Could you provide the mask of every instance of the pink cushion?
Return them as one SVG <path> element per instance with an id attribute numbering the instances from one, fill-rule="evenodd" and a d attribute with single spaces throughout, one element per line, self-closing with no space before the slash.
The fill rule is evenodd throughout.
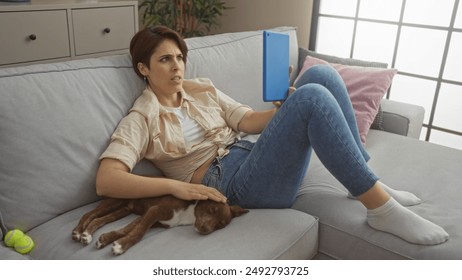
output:
<path id="1" fill-rule="evenodd" d="M 378 112 L 381 100 L 390 86 L 393 78 L 397 71 L 396 69 L 389 69 L 368 67 L 352 66 L 340 64 L 330 63 L 320 59 L 309 56 L 307 56 L 297 79 L 307 70 L 313 66 L 319 64 L 328 64 L 334 67 L 338 72 L 344 81 L 352 103 L 362 142 L 365 143 L 367 134 L 374 119 Z"/>

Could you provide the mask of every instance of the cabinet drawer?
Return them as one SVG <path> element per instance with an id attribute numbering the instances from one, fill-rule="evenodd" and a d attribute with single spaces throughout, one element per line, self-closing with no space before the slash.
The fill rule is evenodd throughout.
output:
<path id="1" fill-rule="evenodd" d="M 70 57 L 70 51 L 69 38 L 67 25 L 67 15 L 66 10 L 56 10 L 54 11 L 16 12 L 6 12 L 0 13 L 0 65 L 25 62 L 66 57 Z"/>
<path id="2" fill-rule="evenodd" d="M 135 32 L 134 6 L 128 6 L 126 7 L 116 7 L 89 9 L 76 9 L 72 11 L 76 55 L 82 55 L 117 50 L 128 49 L 130 41 Z"/>

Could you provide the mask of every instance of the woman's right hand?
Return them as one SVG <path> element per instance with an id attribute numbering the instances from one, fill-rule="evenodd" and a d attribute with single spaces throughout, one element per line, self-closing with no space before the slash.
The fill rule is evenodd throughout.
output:
<path id="1" fill-rule="evenodd" d="M 178 198 L 186 200 L 205 200 L 210 199 L 218 202 L 227 203 L 227 198 L 220 192 L 217 189 L 200 184 L 185 183 L 183 184 L 177 184 L 172 190 L 172 195 Z"/>

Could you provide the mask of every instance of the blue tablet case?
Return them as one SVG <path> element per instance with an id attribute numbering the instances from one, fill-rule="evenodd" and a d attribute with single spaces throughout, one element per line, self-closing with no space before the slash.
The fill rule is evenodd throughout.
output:
<path id="1" fill-rule="evenodd" d="M 263 99 L 265 102 L 276 101 L 281 101 L 287 99 L 289 84 L 289 36 L 286 34 L 269 31 L 264 31 L 263 34 Z"/>

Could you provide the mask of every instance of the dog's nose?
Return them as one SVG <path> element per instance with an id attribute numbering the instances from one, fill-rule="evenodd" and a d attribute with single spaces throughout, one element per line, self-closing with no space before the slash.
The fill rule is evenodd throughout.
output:
<path id="1" fill-rule="evenodd" d="M 213 232 L 215 230 L 209 225 L 195 225 L 195 227 L 196 231 L 203 235 L 207 235 Z"/>

